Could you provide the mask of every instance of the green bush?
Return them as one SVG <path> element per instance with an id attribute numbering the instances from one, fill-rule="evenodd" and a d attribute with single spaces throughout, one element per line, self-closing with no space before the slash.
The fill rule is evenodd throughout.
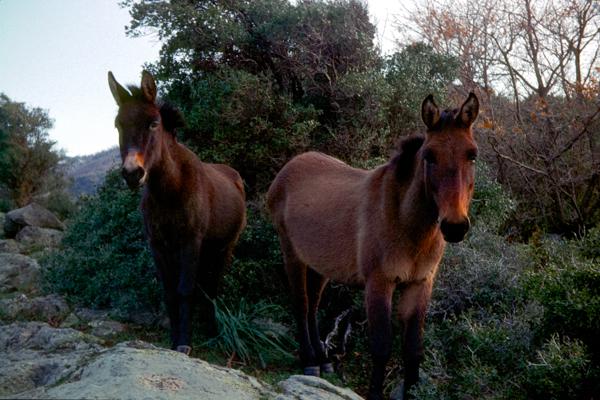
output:
<path id="1" fill-rule="evenodd" d="M 579 259 L 569 244 L 563 242 L 555 241 L 545 246 L 552 246 L 553 250 L 562 252 L 560 256 L 546 252 L 549 262 L 529 272 L 525 278 L 525 285 L 528 296 L 541 304 L 544 309 L 542 321 L 538 334 L 541 337 L 546 337 L 550 334 L 555 333 L 581 340 L 588 348 L 596 360 L 600 360 L 600 344 L 596 338 L 600 330 L 600 263 L 592 261 Z M 533 250 L 542 253 L 545 251 L 533 248 Z"/>
<path id="2" fill-rule="evenodd" d="M 278 237 L 268 217 L 255 207 L 250 205 L 247 212 L 247 225 L 242 234 L 234 252 L 234 257 L 231 267 L 225 272 L 222 291 L 223 295 L 229 301 L 237 303 L 244 299 L 252 303 L 263 301 L 287 306 L 287 280 L 283 267 L 283 262 L 280 250 Z"/>
<path id="3" fill-rule="evenodd" d="M 580 341 L 567 338 L 562 339 L 557 335 L 553 335 L 537 353 L 533 362 L 528 363 L 524 379 L 524 386 L 527 392 L 527 398 L 535 400 L 547 400 L 578 399 L 585 398 L 584 385 L 589 374 L 589 367 L 590 363 L 585 347 Z"/>
<path id="4" fill-rule="evenodd" d="M 489 165 L 479 160 L 476 164 L 476 174 L 475 191 L 471 206 L 471 216 L 473 224 L 478 224 L 485 227 L 488 231 L 497 232 L 502 227 L 516 208 L 516 203 L 498 181 L 494 177 Z"/>
<path id="5" fill-rule="evenodd" d="M 43 261 L 46 271 L 45 278 L 50 290 L 66 295 L 72 301 L 83 306 L 102 308 L 110 307 L 119 312 L 126 313 L 138 310 L 158 310 L 161 297 L 153 263 L 142 232 L 142 218 L 139 209 L 139 193 L 133 193 L 126 188 L 117 170 L 107 173 L 106 181 L 95 196 L 84 199 L 79 212 L 73 218 L 69 225 L 61 246 Z"/>

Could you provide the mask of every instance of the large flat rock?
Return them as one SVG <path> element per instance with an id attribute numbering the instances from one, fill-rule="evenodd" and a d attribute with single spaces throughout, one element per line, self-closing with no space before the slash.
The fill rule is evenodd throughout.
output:
<path id="1" fill-rule="evenodd" d="M 273 400 L 360 400 L 359 396 L 347 389 L 339 388 L 320 378 L 299 376 L 293 376 L 282 382 L 275 388 L 239 371 L 218 366 L 140 341 L 125 342 L 108 349 L 101 348 L 97 339 L 72 329 L 53 328 L 46 324 L 30 322 L 0 326 L 0 359 L 7 362 L 0 362 L 0 398 L 48 399 L 143 399 L 182 400 L 192 399 L 215 400 L 252 400 L 256 399 Z"/>

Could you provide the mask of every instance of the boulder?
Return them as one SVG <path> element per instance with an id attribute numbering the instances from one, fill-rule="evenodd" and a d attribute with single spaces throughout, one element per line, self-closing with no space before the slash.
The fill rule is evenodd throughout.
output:
<path id="1" fill-rule="evenodd" d="M 4 230 L 6 237 L 10 238 L 14 238 L 21 229 L 26 226 L 32 226 L 60 230 L 64 230 L 65 226 L 54 214 L 36 203 L 32 203 L 24 207 L 10 211 L 5 215 Z"/>
<path id="2" fill-rule="evenodd" d="M 8 361 L 0 363 L 0 397 L 32 399 L 108 399 L 187 399 L 191 398 L 210 399 L 263 399 L 292 400 L 300 399 L 349 400 L 359 400 L 359 396 L 347 389 L 339 388 L 320 378 L 301 376 L 293 376 L 280 383 L 277 390 L 240 371 L 212 365 L 202 360 L 191 358 L 181 353 L 156 347 L 141 341 L 124 342 L 108 349 L 102 349 L 100 340 L 72 329 L 54 328 L 42 323 L 30 322 L 0 326 L 0 359 Z"/>
<path id="3" fill-rule="evenodd" d="M 69 313 L 69 308 L 65 300 L 61 296 L 54 294 L 46 296 L 30 298 L 24 294 L 20 294 L 14 297 L 0 300 L 0 318 L 7 320 L 27 320 L 50 321 L 59 321 L 64 319 Z"/>
<path id="4" fill-rule="evenodd" d="M 12 239 L 0 239 L 0 253 L 19 253 L 23 250 L 21 246 L 16 240 Z"/>
<path id="5" fill-rule="evenodd" d="M 119 344 L 103 352 L 61 384 L 32 392 L 26 392 L 14 397 L 31 398 L 50 398 L 70 399 L 74 398 L 97 399 L 187 399 L 194 398 L 210 400 L 215 399 L 257 399 L 274 398 L 275 394 L 265 385 L 240 371 L 214 366 L 204 361 L 188 357 L 181 353 L 154 347 L 145 343 L 136 341 Z"/>
<path id="6" fill-rule="evenodd" d="M 15 291 L 36 291 L 39 285 L 40 275 L 40 268 L 37 262 L 33 259 L 24 255 L 7 253 L 0 253 L 0 293 L 7 293 Z"/>
<path id="7" fill-rule="evenodd" d="M 49 385 L 53 385 L 73 375 L 84 363 L 101 350 L 100 341 L 93 337 L 71 329 L 61 329 L 53 328 L 47 324 L 38 322 L 20 322 L 0 326 L 0 382 L 0 397 L 7 398 L 13 398 L 17 393 L 33 390 Z M 28 398 L 37 398 L 33 395 Z"/>
<path id="8" fill-rule="evenodd" d="M 298 375 L 294 375 L 278 384 L 283 393 L 277 396 L 275 400 L 363 400 L 361 397 L 349 389 L 338 387 L 321 378 L 312 376 Z"/>
<path id="9" fill-rule="evenodd" d="M 20 243 L 27 246 L 36 245 L 44 247 L 55 247 L 59 245 L 64 235 L 63 232 L 55 229 L 45 228 L 34 226 L 25 226 L 17 233 L 15 239 Z"/>

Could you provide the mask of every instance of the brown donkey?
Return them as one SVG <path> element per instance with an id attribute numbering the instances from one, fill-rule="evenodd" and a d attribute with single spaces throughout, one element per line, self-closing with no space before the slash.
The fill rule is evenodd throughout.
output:
<path id="1" fill-rule="evenodd" d="M 479 105 L 477 97 L 471 93 L 460 109 L 439 111 L 431 95 L 422 102 L 422 118 L 427 127 L 427 135 L 406 138 L 400 144 L 398 153 L 387 163 L 371 171 L 353 168 L 336 159 L 321 153 L 311 152 L 297 156 L 286 164 L 276 177 L 268 192 L 268 207 L 279 236 L 286 270 L 291 288 L 299 334 L 300 356 L 305 374 L 319 375 L 319 371 L 332 371 L 320 340 L 316 315 L 322 291 L 329 280 L 365 287 L 365 299 L 368 318 L 373 366 L 368 399 L 382 399 L 385 366 L 390 356 L 392 341 L 391 315 L 393 292 L 398 285 L 403 290 L 398 305 L 399 317 L 403 324 L 404 395 L 418 380 L 418 369 L 422 354 L 422 339 L 425 314 L 430 298 L 433 282 L 446 242 L 460 242 L 470 227 L 468 211 L 474 188 L 474 161 L 478 153 L 471 128 L 478 113 Z"/>
<path id="2" fill-rule="evenodd" d="M 233 248 L 245 224 L 245 196 L 242 179 L 235 170 L 225 165 L 202 163 L 196 155 L 176 140 L 175 129 L 184 124 L 179 112 L 167 104 L 156 104 L 157 91 L 154 79 L 146 70 L 142 74 L 141 88 L 130 86 L 126 89 L 117 82 L 112 73 L 108 73 L 109 87 L 119 108 L 115 122 L 119 135 L 122 163 L 122 174 L 130 189 L 144 186 L 141 204 L 145 231 L 164 289 L 165 301 L 170 321 L 172 348 L 187 354 L 191 351 L 191 323 L 195 298 L 201 301 L 210 329 L 215 330 L 214 309 L 205 294 L 214 300 L 225 265 L 229 262 Z"/>

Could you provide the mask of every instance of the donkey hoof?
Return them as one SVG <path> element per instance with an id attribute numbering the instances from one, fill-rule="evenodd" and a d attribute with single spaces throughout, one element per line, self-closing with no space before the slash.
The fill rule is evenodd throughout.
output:
<path id="1" fill-rule="evenodd" d="M 186 345 L 179 345 L 178 347 L 177 345 L 176 351 L 179 352 L 183 353 L 188 356 L 191 352 L 191 347 Z"/>
<path id="2" fill-rule="evenodd" d="M 320 366 L 320 371 L 323 373 L 332 373 L 334 372 L 334 368 L 332 363 L 325 363 Z"/>
<path id="3" fill-rule="evenodd" d="M 318 366 L 310 366 L 304 368 L 304 375 L 320 377 L 320 367 Z"/>

